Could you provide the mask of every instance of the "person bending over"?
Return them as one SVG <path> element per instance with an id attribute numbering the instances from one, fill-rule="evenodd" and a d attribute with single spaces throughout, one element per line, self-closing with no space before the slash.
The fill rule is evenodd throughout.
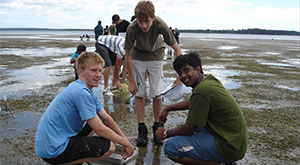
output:
<path id="1" fill-rule="evenodd" d="M 128 90 L 135 96 L 135 110 L 137 115 L 138 127 L 138 131 L 137 146 L 145 146 L 148 142 L 148 130 L 144 122 L 144 111 L 145 107 L 144 102 L 144 98 L 146 90 L 146 82 L 145 77 L 148 76 L 149 84 L 150 85 L 149 96 L 153 100 L 154 124 L 152 127 L 153 133 L 154 144 L 162 144 L 162 141 L 156 138 L 154 131 L 158 128 L 159 116 L 162 106 L 162 101 L 161 97 L 156 97 L 162 89 L 163 66 L 164 48 L 165 50 L 164 41 L 174 49 L 177 56 L 181 55 L 181 50 L 167 24 L 162 19 L 154 15 L 155 11 L 153 3 L 149 1 L 141 1 L 136 5 L 135 12 L 136 19 L 134 19 L 127 29 L 125 43 L 125 58 L 127 65 L 129 80 Z"/>

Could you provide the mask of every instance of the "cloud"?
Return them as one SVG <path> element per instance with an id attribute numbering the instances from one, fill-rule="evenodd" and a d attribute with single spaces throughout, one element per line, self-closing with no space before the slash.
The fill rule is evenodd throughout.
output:
<path id="1" fill-rule="evenodd" d="M 254 27 L 261 28 L 284 29 L 291 30 L 289 29 L 299 30 L 299 8 L 286 8 L 276 5 L 276 1 L 263 4 L 257 4 L 252 1 L 228 0 L 153 0 L 156 10 L 156 14 L 165 20 L 168 25 L 174 27 L 181 29 L 233 29 Z M 139 0 L 132 0 L 128 1 L 120 0 L 63 0 L 45 0 L 41 1 L 37 0 L 1 0 L 0 7 L 0 27 L 19 26 L 28 26 L 33 25 L 43 27 L 53 27 L 62 28 L 66 27 L 81 28 L 92 28 L 98 20 L 102 20 L 104 26 L 111 23 L 111 16 L 114 14 L 119 14 L 121 18 L 129 20 L 134 13 L 134 9 Z M 31 25 L 23 21 L 28 22 L 30 17 Z"/>

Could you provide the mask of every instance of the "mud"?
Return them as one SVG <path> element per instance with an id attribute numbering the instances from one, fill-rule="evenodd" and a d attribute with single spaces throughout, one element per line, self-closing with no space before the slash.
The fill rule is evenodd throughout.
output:
<path id="1" fill-rule="evenodd" d="M 204 72 L 208 74 L 212 74 L 219 78 L 240 104 L 246 118 L 249 135 L 249 145 L 246 157 L 236 163 L 241 164 L 300 164 L 300 158 L 300 112 L 300 59 L 299 40 L 267 39 L 213 38 L 182 37 L 180 46 L 187 52 L 191 51 L 198 52 L 201 56 Z M 77 36 L 69 35 L 58 36 L 52 35 L 9 35 L 0 34 L 0 105 L 1 109 L 0 116 L 0 164 L 46 164 L 34 154 L 34 138 L 37 125 L 42 114 L 54 97 L 70 83 L 74 80 L 74 74 L 72 66 L 68 61 L 78 44 L 83 42 L 87 46 L 89 51 L 94 51 L 94 41 L 78 41 Z M 137 134 L 137 127 L 134 109 L 134 99 L 128 100 L 128 96 L 123 97 L 102 96 L 102 84 L 95 91 L 106 109 L 112 116 L 134 145 Z M 160 146 L 158 156 L 155 157 L 157 148 L 150 140 L 148 146 L 139 148 L 139 158 L 131 164 L 173 164 L 170 160 L 166 158 Z M 171 67 L 172 57 L 168 56 L 164 66 L 164 87 L 168 86 L 175 78 L 176 74 Z M 171 113 L 166 127 L 174 127 L 185 122 L 186 112 Z M 146 116 L 145 120 L 150 133 L 148 137 L 152 139 L 151 127 L 153 123 L 152 106 L 148 98 L 146 109 Z M 185 94 L 183 99 L 189 96 L 190 88 L 184 88 Z M 172 104 L 166 98 L 162 106 Z"/>

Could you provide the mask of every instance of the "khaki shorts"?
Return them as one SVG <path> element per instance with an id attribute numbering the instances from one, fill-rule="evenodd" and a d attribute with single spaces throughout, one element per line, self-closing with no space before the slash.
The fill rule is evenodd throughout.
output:
<path id="1" fill-rule="evenodd" d="M 149 92 L 149 98 L 153 98 L 160 93 L 162 89 L 163 73 L 163 61 L 146 61 L 132 60 L 132 67 L 135 81 L 137 90 L 136 95 L 138 97 L 144 97 L 146 93 L 146 73 L 148 73 L 148 78 L 150 87 Z M 161 97 L 156 98 L 160 100 Z"/>

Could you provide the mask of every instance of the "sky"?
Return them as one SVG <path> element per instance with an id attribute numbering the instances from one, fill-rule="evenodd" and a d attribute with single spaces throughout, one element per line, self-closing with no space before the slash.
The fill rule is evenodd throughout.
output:
<path id="1" fill-rule="evenodd" d="M 300 31 L 299 26 L 299 0 L 152 0 L 155 7 L 155 15 L 161 17 L 171 28 L 188 29 L 233 30 L 255 28 L 274 30 L 287 30 Z M 93 29 L 97 24 L 98 20 L 102 20 L 102 26 L 111 25 L 112 21 L 111 19 L 112 15 L 117 14 L 123 19 L 130 21 L 130 17 L 134 15 L 134 9 L 139 0 L 0 0 L 0 28 L 54 28 L 58 29 L 62 28 L 79 29 Z"/>

